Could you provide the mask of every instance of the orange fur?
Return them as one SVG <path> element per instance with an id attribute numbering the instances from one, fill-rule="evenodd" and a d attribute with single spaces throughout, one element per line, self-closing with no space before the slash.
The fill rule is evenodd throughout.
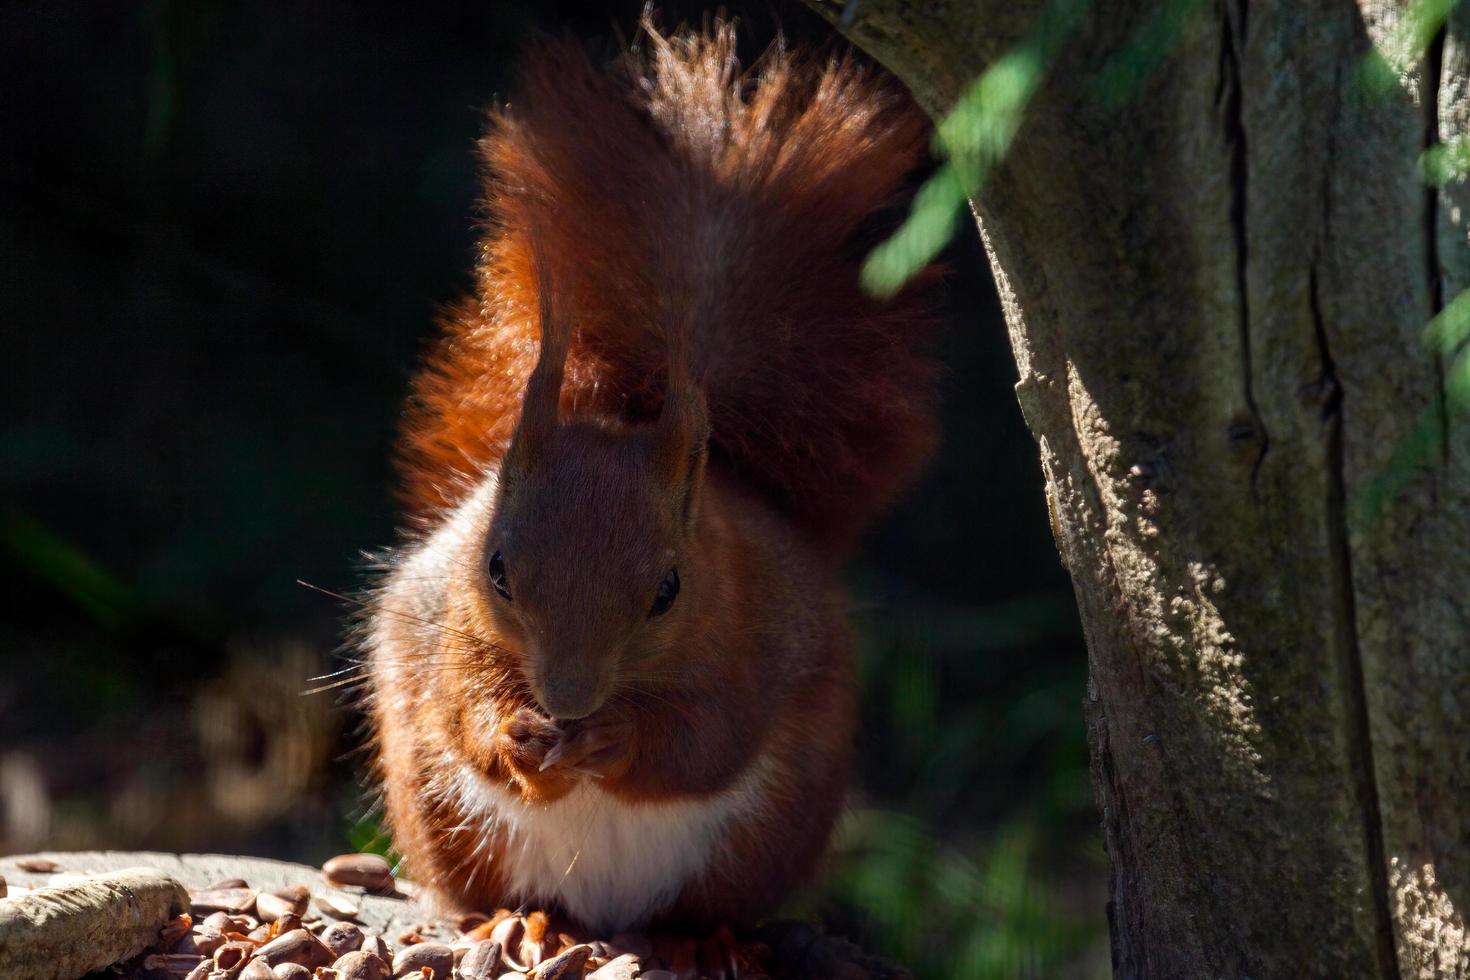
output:
<path id="1" fill-rule="evenodd" d="M 683 334 L 691 370 L 707 392 L 713 432 L 712 456 L 824 547 L 844 554 L 869 522 L 913 479 L 933 445 L 933 366 L 924 349 L 931 318 L 921 295 L 912 290 L 885 304 L 862 294 L 857 279 L 875 211 L 893 202 L 923 152 L 927 123 L 892 84 L 847 59 L 816 66 L 773 51 L 756 72 L 743 75 L 734 59 L 734 31 L 725 27 L 708 36 L 651 37 L 651 56 L 612 73 L 598 72 L 571 43 L 553 44 L 529 59 L 513 104 L 494 114 L 481 150 L 492 177 L 485 204 L 490 218 L 475 299 L 462 303 L 446 320 L 444 337 L 419 378 L 405 429 L 404 468 L 409 506 L 420 515 L 456 502 L 505 451 L 537 346 L 536 287 L 525 236 L 533 223 L 543 229 L 556 282 L 565 284 L 576 327 L 562 404 L 569 412 L 604 413 L 633 423 L 653 417 L 662 401 L 665 332 Z"/>
<path id="2" fill-rule="evenodd" d="M 914 296 L 880 305 L 856 288 L 870 218 L 891 201 L 921 151 L 924 126 L 910 104 L 850 60 L 814 67 L 774 53 L 754 77 L 739 74 L 730 27 L 706 35 L 650 36 L 651 56 L 605 75 L 568 44 L 550 44 L 531 58 L 516 101 L 495 116 L 483 149 L 492 173 L 478 298 L 459 307 L 418 382 L 403 441 L 408 503 L 423 532 L 402 550 L 376 599 L 369 628 L 372 716 L 391 827 L 412 873 L 449 904 L 478 907 L 545 901 L 609 929 L 644 921 L 745 922 L 773 909 L 815 865 L 841 804 L 855 719 L 853 676 L 839 562 L 871 519 L 913 476 L 933 441 L 926 313 Z M 590 798 L 589 835 L 617 820 L 607 839 L 641 847 L 669 826 L 668 874 L 636 887 L 540 879 L 528 869 L 526 820 L 556 821 Z M 587 857 L 635 879 L 648 853 Z"/>

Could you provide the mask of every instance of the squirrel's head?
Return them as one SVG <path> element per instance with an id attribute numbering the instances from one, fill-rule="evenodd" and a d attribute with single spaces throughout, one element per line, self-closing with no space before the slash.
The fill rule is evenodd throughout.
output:
<path id="1" fill-rule="evenodd" d="M 560 390 L 570 332 L 552 308 L 552 291 L 542 281 L 542 351 L 528 383 L 519 422 L 501 466 L 493 518 L 482 545 L 481 564 L 489 613 L 498 634 L 518 641 L 528 686 L 544 712 L 557 719 L 576 719 L 597 711 L 615 690 L 619 675 L 635 674 L 672 644 L 701 584 L 688 556 L 706 467 L 709 430 L 704 395 L 689 381 L 681 353 L 671 349 L 669 379 L 663 409 L 654 424 L 635 428 L 583 420 L 559 419 Z"/>

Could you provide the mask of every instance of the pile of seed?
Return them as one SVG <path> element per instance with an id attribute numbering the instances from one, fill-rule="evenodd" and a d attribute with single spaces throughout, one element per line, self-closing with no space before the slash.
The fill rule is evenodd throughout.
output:
<path id="1" fill-rule="evenodd" d="M 359 923 L 356 893 L 406 895 L 413 886 L 394 880 L 389 863 L 377 855 L 357 854 L 334 857 L 321 870 L 331 888 L 315 891 L 303 883 L 269 891 L 252 889 L 245 880 L 226 880 L 190 892 L 191 909 L 165 925 L 154 948 L 113 971 L 122 980 L 533 980 L 767 980 L 771 977 L 838 978 L 842 980 L 900 980 L 908 975 L 807 923 L 776 923 L 755 937 L 739 940 L 726 928 L 701 938 L 669 933 L 625 933 L 602 939 L 589 937 L 561 918 L 541 911 L 465 915 L 454 922 L 427 922 L 384 937 Z"/>

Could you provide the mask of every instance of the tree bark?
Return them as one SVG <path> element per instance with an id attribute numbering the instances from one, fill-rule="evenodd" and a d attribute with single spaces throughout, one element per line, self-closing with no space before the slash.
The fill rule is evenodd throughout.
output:
<path id="1" fill-rule="evenodd" d="M 1470 285 L 1470 184 L 1428 191 L 1415 170 L 1424 146 L 1470 130 L 1470 12 L 1462 7 L 1400 87 L 1384 100 L 1363 93 L 1358 66 L 1397 26 L 1398 7 L 1380 0 L 1198 3 L 1168 53 L 1121 108 L 1099 97 L 1095 77 L 1110 55 L 1136 36 L 1160 3 L 1096 3 L 1058 55 L 1006 157 L 973 201 L 1004 305 L 1019 373 L 1018 398 L 1039 447 L 1058 547 L 1071 573 L 1088 640 L 1090 681 L 1085 703 L 1095 787 L 1112 867 L 1110 915 L 1118 977 L 1470 977 L 1470 420 L 1445 411 L 1442 363 L 1424 349 L 1422 330 L 1446 300 Z M 1035 0 L 980 0 L 971 4 L 863 0 L 854 7 L 811 1 L 909 86 L 930 113 L 940 118 L 973 79 L 1033 30 L 1045 5 Z M 1353 506 L 1422 418 L 1443 421 L 1430 457 L 1369 522 Z"/>

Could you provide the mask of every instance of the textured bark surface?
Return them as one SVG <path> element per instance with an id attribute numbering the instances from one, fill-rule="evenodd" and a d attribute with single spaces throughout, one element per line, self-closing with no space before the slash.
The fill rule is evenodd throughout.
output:
<path id="1" fill-rule="evenodd" d="M 1470 14 L 1459 12 L 1409 78 L 1384 100 L 1366 97 L 1358 81 L 1364 55 L 1392 35 L 1397 5 L 1336 0 L 1201 3 L 1171 51 L 1121 109 L 1104 105 L 1094 81 L 1109 54 L 1128 42 L 1159 5 L 1134 1 L 1095 5 L 1030 107 L 1010 153 L 974 202 L 1010 324 L 1023 413 L 1040 446 L 1059 550 L 1072 575 L 1088 638 L 1091 680 L 1086 705 L 1095 786 L 1113 867 L 1111 910 L 1116 975 L 1127 977 L 1468 977 L 1470 966 L 1470 421 L 1453 419 L 1424 465 L 1370 523 L 1353 506 L 1422 417 L 1443 416 L 1442 364 L 1424 350 L 1421 331 L 1446 300 L 1470 285 L 1466 184 L 1430 193 L 1418 179 L 1415 160 L 1427 144 L 1470 132 Z M 987 0 L 972 4 L 866 0 L 852 8 L 813 1 L 906 83 L 931 113 L 941 116 L 971 80 L 1027 34 L 1044 4 Z"/>
<path id="2" fill-rule="evenodd" d="M 15 893 L 0 902 L 0 976 L 12 980 L 71 980 L 138 954 L 157 940 L 160 929 L 171 917 L 189 910 L 188 896 L 182 885 L 161 871 L 144 867 L 132 867 L 54 887 Z"/>

